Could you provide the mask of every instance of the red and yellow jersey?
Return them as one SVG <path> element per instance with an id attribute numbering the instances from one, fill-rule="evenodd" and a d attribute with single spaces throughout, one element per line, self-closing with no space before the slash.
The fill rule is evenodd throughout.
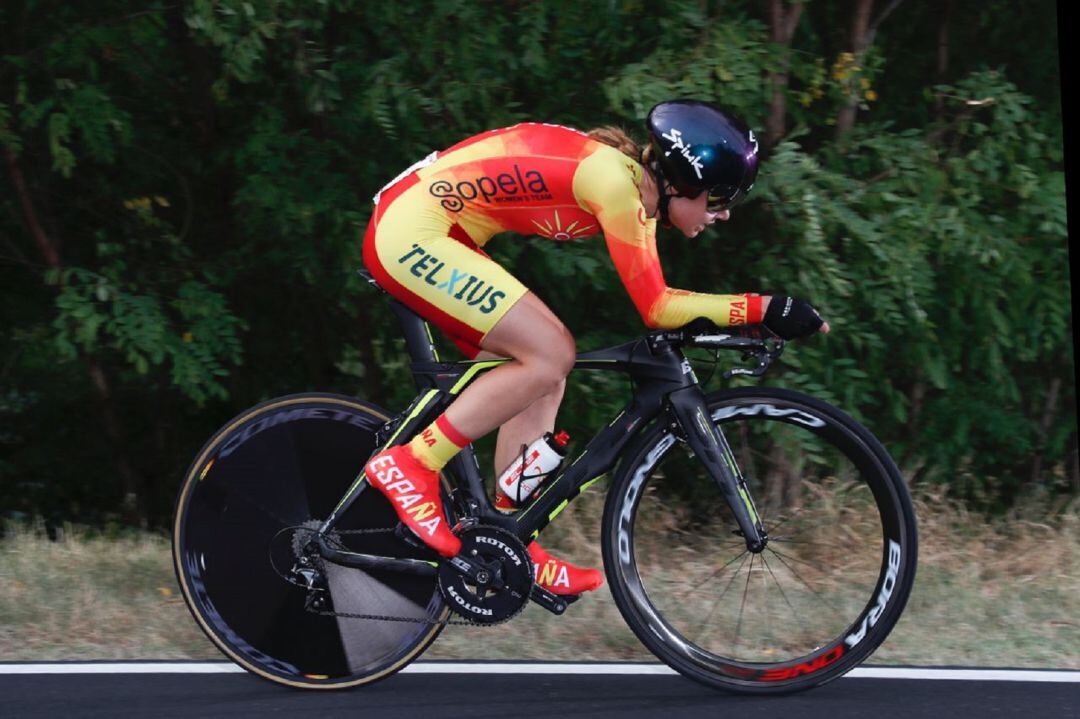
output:
<path id="1" fill-rule="evenodd" d="M 647 327 L 671 329 L 703 316 L 722 326 L 761 321 L 760 298 L 755 295 L 722 295 L 695 293 L 667 287 L 656 250 L 656 221 L 647 217 L 638 188 L 643 172 L 641 165 L 615 149 L 573 129 L 548 124 L 525 123 L 476 135 L 409 168 L 377 195 L 373 226 L 400 228 L 400 244 L 425 235 L 447 236 L 482 248 L 495 234 L 508 231 L 566 241 L 603 234 L 616 269 Z M 386 265 L 394 260 L 378 258 Z"/>

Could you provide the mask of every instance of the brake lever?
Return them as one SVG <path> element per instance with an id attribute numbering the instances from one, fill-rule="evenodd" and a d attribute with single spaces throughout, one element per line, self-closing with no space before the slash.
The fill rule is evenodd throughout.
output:
<path id="1" fill-rule="evenodd" d="M 753 368 L 736 367 L 725 371 L 722 376 L 726 379 L 730 379 L 735 376 L 762 376 L 767 369 L 771 360 L 770 356 L 766 353 L 753 353 L 757 355 L 758 361 L 757 366 Z"/>
<path id="2" fill-rule="evenodd" d="M 772 349 L 744 352 L 742 360 L 746 361 L 756 356 L 757 361 L 757 365 L 753 368 L 738 367 L 727 370 L 723 374 L 724 379 L 730 379 L 735 376 L 759 376 L 763 375 L 770 365 L 773 360 L 777 358 L 782 354 L 784 347 L 784 340 L 777 339 Z"/>

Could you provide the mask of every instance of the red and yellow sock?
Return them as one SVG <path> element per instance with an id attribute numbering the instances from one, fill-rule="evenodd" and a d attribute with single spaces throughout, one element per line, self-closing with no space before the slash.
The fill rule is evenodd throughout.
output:
<path id="1" fill-rule="evenodd" d="M 408 445 L 414 457 L 429 469 L 438 472 L 462 449 L 473 441 L 457 430 L 443 413 L 429 427 L 415 437 Z"/>

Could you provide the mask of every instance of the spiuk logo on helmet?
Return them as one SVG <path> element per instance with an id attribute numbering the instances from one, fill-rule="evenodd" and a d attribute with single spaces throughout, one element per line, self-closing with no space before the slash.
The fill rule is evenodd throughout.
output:
<path id="1" fill-rule="evenodd" d="M 703 167 L 700 156 L 692 154 L 688 145 L 685 144 L 682 138 L 682 134 L 680 130 L 673 128 L 660 136 L 672 143 L 671 149 L 665 152 L 665 156 L 670 156 L 673 151 L 678 150 L 681 154 L 693 168 L 698 178 L 702 179 L 702 171 Z"/>

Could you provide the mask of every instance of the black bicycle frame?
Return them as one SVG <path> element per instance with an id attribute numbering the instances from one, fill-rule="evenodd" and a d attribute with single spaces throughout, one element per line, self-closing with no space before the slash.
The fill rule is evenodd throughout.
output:
<path id="1" fill-rule="evenodd" d="M 628 443 L 655 420 L 665 421 L 689 445 L 721 489 L 750 551 L 760 553 L 768 539 L 729 446 L 707 411 L 704 394 L 680 346 L 685 339 L 683 332 L 656 331 L 636 340 L 614 347 L 578 354 L 574 369 L 624 372 L 635 381 L 635 391 L 629 403 L 615 419 L 590 440 L 585 449 L 559 471 L 526 506 L 510 516 L 495 509 L 487 493 L 473 448 L 467 445 L 448 465 L 449 475 L 456 480 L 455 497 L 463 521 L 497 526 L 515 534 L 525 545 L 532 541 L 582 490 L 613 467 Z M 398 301 L 390 300 L 392 309 L 401 322 L 412 371 L 420 394 L 389 428 L 391 432 L 385 446 L 404 443 L 435 420 L 479 373 L 509 361 L 504 359 L 451 362 L 439 362 L 428 323 Z M 324 524 L 320 534 L 326 534 L 367 485 L 362 473 Z M 371 566 L 374 557 L 353 554 L 354 562 L 326 547 L 327 559 L 355 566 Z M 412 565 L 427 564 L 411 560 L 400 560 Z M 383 565 L 387 569 L 408 569 Z"/>

